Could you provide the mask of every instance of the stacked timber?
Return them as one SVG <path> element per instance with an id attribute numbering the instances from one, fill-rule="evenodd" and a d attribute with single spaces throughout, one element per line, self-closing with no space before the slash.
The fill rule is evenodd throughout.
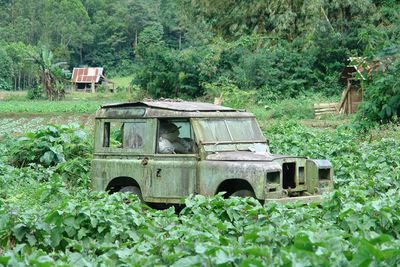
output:
<path id="1" fill-rule="evenodd" d="M 336 114 L 338 111 L 338 103 L 317 103 L 319 104 L 314 104 L 314 107 L 315 117 L 320 120 L 321 116 L 329 114 Z"/>

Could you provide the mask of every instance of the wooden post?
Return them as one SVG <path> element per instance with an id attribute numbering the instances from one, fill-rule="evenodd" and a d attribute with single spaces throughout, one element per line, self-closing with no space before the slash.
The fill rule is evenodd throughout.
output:
<path id="1" fill-rule="evenodd" d="M 353 99 L 352 94 L 354 90 L 354 87 L 352 87 L 352 88 L 349 92 L 349 102 L 348 100 L 349 106 L 349 114 L 352 114 L 354 112 L 353 109 L 352 104 L 353 106 Z"/>
<path id="2" fill-rule="evenodd" d="M 92 82 L 91 85 L 91 92 L 94 93 L 95 93 L 95 82 Z"/>

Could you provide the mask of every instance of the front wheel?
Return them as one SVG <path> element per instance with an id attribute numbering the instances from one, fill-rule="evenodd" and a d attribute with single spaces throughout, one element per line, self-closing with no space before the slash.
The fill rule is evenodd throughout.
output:
<path id="1" fill-rule="evenodd" d="M 251 190 L 244 189 L 242 190 L 238 190 L 234 192 L 229 196 L 233 197 L 251 197 L 255 198 L 255 195 L 253 191 Z"/>
<path id="2" fill-rule="evenodd" d="M 135 195 L 139 198 L 140 202 L 144 203 L 144 202 L 140 188 L 136 186 L 127 186 L 123 187 L 118 191 L 122 193 L 128 192 Z"/>

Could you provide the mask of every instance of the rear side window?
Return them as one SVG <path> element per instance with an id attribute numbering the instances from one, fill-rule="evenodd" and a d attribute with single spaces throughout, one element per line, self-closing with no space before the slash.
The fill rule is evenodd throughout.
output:
<path id="1" fill-rule="evenodd" d="M 142 122 L 137 122 L 133 123 L 129 122 L 131 123 L 124 123 L 123 128 L 123 137 L 122 144 L 123 148 L 128 148 L 139 149 L 143 148 L 144 144 L 144 135 L 146 123 Z"/>
<path id="2" fill-rule="evenodd" d="M 144 136 L 146 124 L 145 122 L 104 122 L 103 147 L 117 148 L 138 149 L 142 149 L 144 146 Z"/>

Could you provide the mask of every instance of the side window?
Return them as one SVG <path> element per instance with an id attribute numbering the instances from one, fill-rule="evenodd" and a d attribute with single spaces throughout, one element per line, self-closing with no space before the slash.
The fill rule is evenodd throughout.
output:
<path id="1" fill-rule="evenodd" d="M 109 147 L 110 145 L 110 124 L 112 123 L 108 122 L 104 122 L 104 126 L 103 139 L 103 147 Z"/>
<path id="2" fill-rule="evenodd" d="M 175 119 L 168 120 L 159 120 L 158 143 L 158 153 L 165 154 L 191 154 L 197 152 L 197 146 L 195 142 L 194 134 L 189 120 Z"/>
<path id="3" fill-rule="evenodd" d="M 189 138 L 194 140 L 194 139 L 193 133 L 191 125 L 189 121 L 177 121 L 173 123 L 178 127 L 179 131 L 179 138 Z"/>
<path id="4" fill-rule="evenodd" d="M 122 137 L 123 123 L 119 122 L 105 122 L 104 125 L 104 132 L 103 137 L 104 135 L 103 143 L 103 147 L 119 148 L 122 147 Z"/>
<path id="5" fill-rule="evenodd" d="M 118 148 L 138 149 L 142 149 L 144 145 L 144 135 L 146 123 L 144 122 L 105 122 L 104 124 L 103 143 L 103 147 Z"/>
<path id="6" fill-rule="evenodd" d="M 143 148 L 144 144 L 144 136 L 146 123 L 144 122 L 137 122 L 135 123 L 124 123 L 123 132 L 123 143 L 122 141 L 123 148 L 128 148 L 139 149 Z"/>
<path id="7" fill-rule="evenodd" d="M 219 142 L 224 141 L 231 141 L 231 137 L 228 129 L 223 119 L 215 120 L 211 120 L 213 119 L 207 120 L 208 119 L 204 120 L 199 120 L 199 124 L 204 141 L 208 142 L 211 141 L 215 141 Z"/>

